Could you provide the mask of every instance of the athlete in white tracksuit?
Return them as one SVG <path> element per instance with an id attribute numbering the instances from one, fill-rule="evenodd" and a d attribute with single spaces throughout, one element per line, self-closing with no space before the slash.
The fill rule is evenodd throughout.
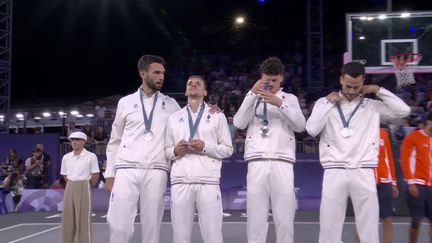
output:
<path id="1" fill-rule="evenodd" d="M 112 125 L 110 140 L 107 147 L 107 167 L 105 173 L 106 182 L 105 186 L 111 193 L 107 218 L 110 231 L 110 243 L 126 243 L 130 241 L 133 235 L 135 218 L 137 214 L 137 204 L 140 203 L 140 217 L 143 243 L 159 243 L 159 231 L 164 208 L 164 195 L 167 183 L 167 176 L 170 166 L 164 152 L 164 145 L 166 125 L 169 116 L 181 108 L 174 99 L 164 95 L 159 91 L 163 83 L 164 73 L 164 61 L 161 57 L 145 55 L 139 59 L 138 68 L 142 80 L 142 84 L 138 91 L 122 98 L 118 103 L 115 120 Z"/>
<path id="2" fill-rule="evenodd" d="M 324 169 L 324 173 L 320 213 L 320 226 L 319 243 L 331 243 L 340 242 L 343 227 L 348 196 L 352 200 L 354 209 L 357 228 L 361 242 L 374 243 L 379 243 L 378 227 L 379 221 L 379 209 L 374 171 L 377 164 L 379 145 L 379 132 L 380 118 L 391 119 L 402 118 L 409 114 L 410 108 L 400 99 L 389 91 L 376 85 L 363 85 L 364 81 L 365 69 L 362 64 L 355 62 L 344 64 L 340 79 L 342 90 L 338 93 L 334 92 L 316 101 L 315 105 L 306 125 L 307 132 L 312 136 L 320 135 L 319 153 L 321 163 Z M 381 100 L 367 99 L 361 94 L 373 93 Z"/>
<path id="3" fill-rule="evenodd" d="M 242 104 L 234 118 L 234 125 L 240 129 L 248 128 L 246 140 L 244 158 L 248 163 L 247 186 L 247 231 L 249 243 L 266 243 L 267 229 L 267 223 L 270 201 L 274 222 L 276 227 L 277 243 L 294 243 L 294 229 L 293 222 L 295 213 L 296 201 L 294 190 L 294 184 L 293 165 L 296 159 L 295 153 L 296 143 L 294 132 L 302 132 L 305 127 L 305 119 L 301 111 L 299 103 L 295 96 L 281 91 L 280 87 L 283 80 L 284 67 L 279 58 L 271 57 L 264 61 L 261 67 L 261 78 L 247 94 Z M 269 131 L 268 135 L 263 135 L 263 120 L 264 106 L 266 102 L 268 127 Z M 266 80 L 271 80 L 268 91 L 263 89 Z"/>
<path id="4" fill-rule="evenodd" d="M 191 76 L 187 82 L 186 94 L 188 98 L 188 105 L 170 116 L 167 127 L 165 152 L 167 157 L 173 161 L 171 172 L 171 196 L 172 204 L 171 213 L 174 243 L 190 243 L 194 216 L 197 209 L 202 236 L 205 243 L 222 243 L 222 207 L 221 194 L 219 186 L 221 173 L 222 159 L 231 156 L 233 151 L 231 138 L 226 117 L 223 113 L 211 114 L 209 106 L 202 101 L 206 94 L 205 81 L 201 76 Z"/>

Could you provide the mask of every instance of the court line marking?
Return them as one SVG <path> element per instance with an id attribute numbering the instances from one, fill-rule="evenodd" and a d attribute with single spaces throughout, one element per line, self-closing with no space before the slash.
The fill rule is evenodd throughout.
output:
<path id="1" fill-rule="evenodd" d="M 18 225 L 8 226 L 10 227 L 1 228 L 0 231 L 2 231 L 10 229 L 21 226 L 23 224 L 16 224 Z"/>
<path id="2" fill-rule="evenodd" d="M 46 219 L 55 218 L 61 218 L 62 214 L 56 214 L 49 216 L 45 217 Z"/>
<path id="3" fill-rule="evenodd" d="M 62 226 L 57 226 L 53 228 L 52 228 L 39 232 L 33 234 L 17 239 L 13 241 L 9 241 L 8 243 L 13 243 L 21 241 L 35 236 L 46 233 L 53 230 L 60 228 Z"/>

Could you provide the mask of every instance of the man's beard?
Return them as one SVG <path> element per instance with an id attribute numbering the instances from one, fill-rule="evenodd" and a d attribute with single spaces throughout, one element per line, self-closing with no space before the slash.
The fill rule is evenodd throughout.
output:
<path id="1" fill-rule="evenodd" d="M 148 78 L 147 79 L 146 77 L 145 82 L 149 88 L 156 91 L 160 90 L 160 89 L 156 84 L 156 82 Z"/>

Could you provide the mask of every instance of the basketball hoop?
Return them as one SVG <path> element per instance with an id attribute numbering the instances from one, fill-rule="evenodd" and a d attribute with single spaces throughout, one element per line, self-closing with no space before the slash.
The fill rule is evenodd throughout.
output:
<path id="1" fill-rule="evenodd" d="M 395 74 L 397 79 L 398 85 L 399 86 L 403 86 L 416 83 L 415 82 L 414 73 L 413 74 L 414 69 L 418 64 L 422 58 L 422 54 L 418 53 L 399 53 L 401 54 L 394 55 L 389 58 L 392 62 L 395 69 Z"/>

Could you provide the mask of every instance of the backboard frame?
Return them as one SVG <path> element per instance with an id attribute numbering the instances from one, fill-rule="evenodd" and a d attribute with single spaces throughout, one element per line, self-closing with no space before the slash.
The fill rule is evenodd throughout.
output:
<path id="1" fill-rule="evenodd" d="M 385 15 L 385 18 L 401 18 L 402 14 L 406 14 L 408 12 L 365 12 L 361 13 L 346 13 L 346 30 L 347 28 L 346 36 L 348 51 L 345 53 L 343 58 L 345 63 L 352 61 L 353 45 L 353 25 L 352 21 L 361 19 L 366 21 L 374 19 L 379 19 L 380 17 Z M 389 43 L 395 43 L 412 42 L 413 50 L 409 51 L 412 52 L 419 53 L 419 44 L 417 39 L 387 39 L 389 38 L 380 40 L 380 53 L 376 53 L 380 56 L 380 65 L 376 66 L 368 66 L 366 62 L 366 73 L 373 74 L 383 74 L 394 73 L 395 69 L 391 61 L 386 59 L 386 45 Z M 409 18 L 414 18 L 427 17 L 432 18 L 432 11 L 410 11 L 409 14 L 410 14 Z M 412 68 L 414 73 L 432 73 L 432 64 L 428 65 L 419 65 Z M 363 59 L 364 60 L 356 60 L 362 62 L 367 61 Z"/>

